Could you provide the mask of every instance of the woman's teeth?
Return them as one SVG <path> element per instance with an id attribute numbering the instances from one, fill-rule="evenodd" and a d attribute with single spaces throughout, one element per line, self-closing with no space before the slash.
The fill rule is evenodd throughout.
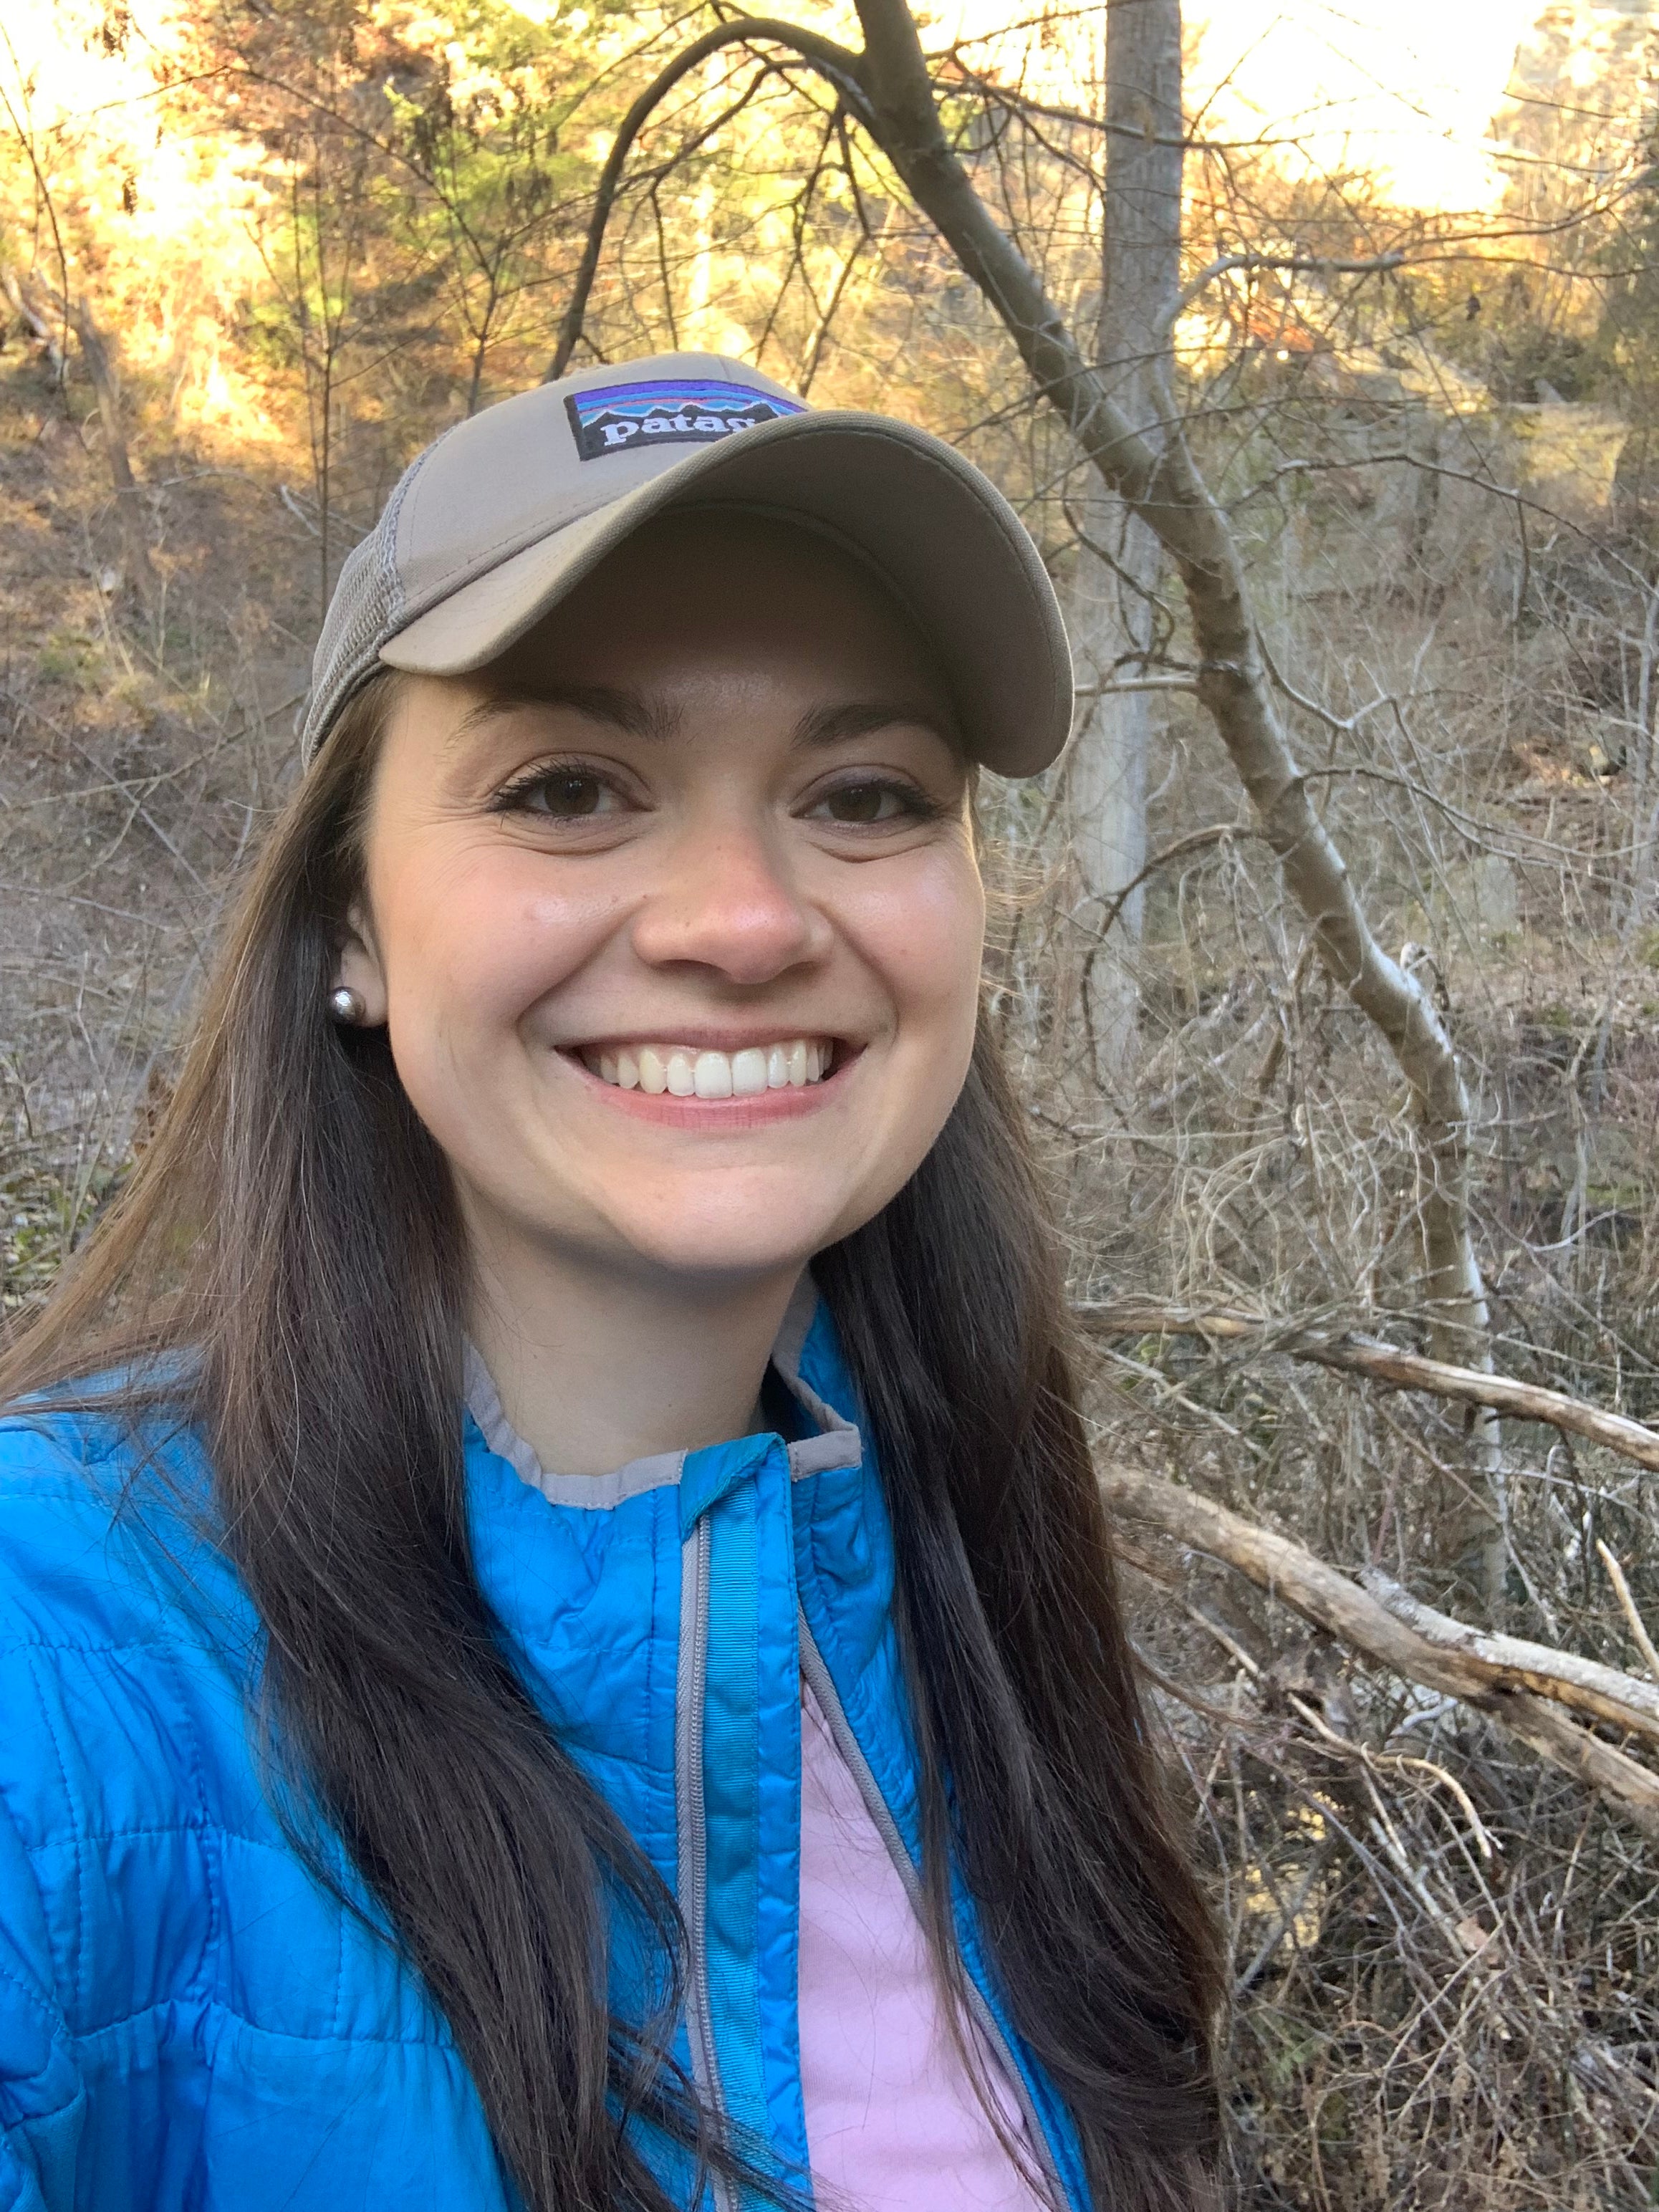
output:
<path id="1" fill-rule="evenodd" d="M 818 1082 L 830 1071 L 835 1050 L 830 1042 L 813 1039 L 785 1042 L 729 1053 L 661 1044 L 581 1054 L 585 1065 L 605 1083 L 627 1090 L 637 1088 L 647 1093 L 711 1099 L 759 1096 L 769 1091 L 803 1087 Z"/>

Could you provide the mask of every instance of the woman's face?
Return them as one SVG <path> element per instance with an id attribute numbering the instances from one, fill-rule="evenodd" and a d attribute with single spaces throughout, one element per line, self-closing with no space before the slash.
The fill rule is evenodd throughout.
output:
<path id="1" fill-rule="evenodd" d="M 388 1035 L 407 1095 L 452 1164 L 470 1234 L 498 1259 L 548 1258 L 686 1279 L 790 1272 L 874 1215 L 908 1179 L 937 1137 L 965 1079 L 975 1026 L 985 905 L 970 834 L 967 777 L 943 688 L 925 650 L 873 580 L 820 540 L 761 520 L 687 516 L 663 519 L 628 541 L 507 660 L 479 678 L 402 679 L 374 775 L 366 835 L 366 897 L 339 969 Z"/>

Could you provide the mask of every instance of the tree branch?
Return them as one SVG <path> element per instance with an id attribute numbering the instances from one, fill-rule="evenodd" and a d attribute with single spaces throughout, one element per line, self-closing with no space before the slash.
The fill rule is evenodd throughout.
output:
<path id="1" fill-rule="evenodd" d="M 1594 1719 L 1659 1743 L 1659 1687 L 1576 1653 L 1499 1633 L 1480 1632 L 1422 1602 L 1382 1571 L 1368 1567 L 1358 1577 L 1362 1587 L 1398 1621 L 1437 1650 L 1469 1656 L 1499 1686 L 1515 1686 L 1571 1707 Z"/>
<path id="2" fill-rule="evenodd" d="M 1208 826 L 1186 834 L 1152 855 L 1130 882 L 1112 895 L 1099 927 L 1098 934 L 1103 939 L 1115 925 L 1127 901 L 1141 884 L 1176 860 L 1227 841 L 1255 834 L 1249 825 L 1230 822 Z M 1152 688 L 1149 681 L 1139 684 L 1120 684 L 1104 687 L 1105 696 L 1120 690 Z M 1184 682 L 1181 688 L 1191 688 Z"/>
<path id="3" fill-rule="evenodd" d="M 1631 1590 L 1621 1564 L 1605 1541 L 1598 1538 L 1595 1547 L 1651 1679 L 1659 1684 L 1659 1648 L 1656 1648 Z"/>
<path id="4" fill-rule="evenodd" d="M 638 96 L 623 118 L 601 172 L 581 259 L 544 382 L 564 375 L 580 337 L 611 213 L 629 156 L 642 129 L 665 95 L 709 55 L 734 44 L 783 45 L 824 76 L 859 119 L 868 124 L 869 115 L 860 76 L 860 59 L 852 52 L 809 29 L 774 19 L 738 16 L 715 25 L 682 50 Z"/>
<path id="5" fill-rule="evenodd" d="M 1405 1597 L 1408 1617 L 1305 1548 L 1190 1490 L 1125 1466 L 1111 1466 L 1101 1474 L 1101 1489 L 1109 1506 L 1239 1571 L 1255 1585 L 1373 1663 L 1483 1711 L 1551 1764 L 1592 1789 L 1649 1836 L 1659 1840 L 1659 1776 L 1568 1717 L 1574 1711 L 1659 1744 L 1659 1698 L 1650 1686 L 1570 1654 L 1485 1635 Z"/>
<path id="6" fill-rule="evenodd" d="M 1577 1434 L 1646 1468 L 1659 1471 L 1659 1431 L 1571 1395 L 1491 1371 L 1440 1361 L 1363 1336 L 1304 1328 L 1231 1310 L 1206 1312 L 1148 1301 L 1129 1300 L 1076 1306 L 1073 1310 L 1085 1327 L 1101 1334 L 1189 1334 L 1218 1340 L 1267 1337 L 1272 1349 L 1303 1361 L 1365 1376 L 1389 1387 L 1417 1390 Z"/>
<path id="7" fill-rule="evenodd" d="M 1239 270 L 1267 270 L 1285 273 L 1306 273 L 1324 275 L 1387 273 L 1404 265 L 1407 256 L 1397 251 L 1364 259 L 1242 252 L 1221 255 L 1202 270 L 1181 290 L 1169 317 L 1172 326 L 1207 287 L 1223 275 Z"/>

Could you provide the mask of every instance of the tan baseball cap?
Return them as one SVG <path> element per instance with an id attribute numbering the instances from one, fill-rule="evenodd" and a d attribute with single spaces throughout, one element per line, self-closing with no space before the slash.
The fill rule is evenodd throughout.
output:
<path id="1" fill-rule="evenodd" d="M 641 523 L 670 507 L 731 506 L 797 520 L 834 538 L 880 575 L 938 656 L 972 756 L 1002 775 L 1027 776 L 1052 763 L 1067 740 L 1073 701 L 1071 657 L 1056 597 L 1036 546 L 1007 501 L 981 472 L 936 436 L 892 417 L 849 410 L 817 410 L 739 360 L 678 352 L 588 369 L 504 400 L 447 431 L 410 464 L 374 528 L 343 564 L 316 651 L 301 743 L 308 766 L 349 698 L 379 666 L 449 676 L 479 671 L 514 643 Z"/>

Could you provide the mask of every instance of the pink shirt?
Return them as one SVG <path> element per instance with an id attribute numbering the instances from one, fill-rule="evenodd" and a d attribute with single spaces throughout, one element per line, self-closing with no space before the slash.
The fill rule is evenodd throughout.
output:
<path id="1" fill-rule="evenodd" d="M 803 1688 L 799 1996 L 801 2073 L 812 2175 L 822 2212 L 1049 2212 L 999 2141 L 951 2039 L 933 1978 L 927 1940 L 897 1871 L 810 1689 Z M 1023 2147 L 1030 2142 L 1020 2111 L 1000 2063 L 981 2039 L 979 2048 L 1008 2136 Z"/>

